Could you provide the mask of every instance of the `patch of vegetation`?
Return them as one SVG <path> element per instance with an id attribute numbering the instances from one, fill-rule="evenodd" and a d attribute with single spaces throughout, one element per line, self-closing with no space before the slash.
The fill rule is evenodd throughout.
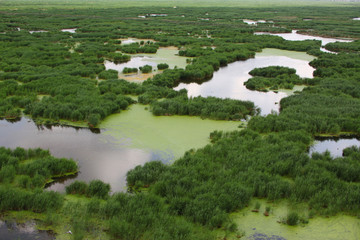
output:
<path id="1" fill-rule="evenodd" d="M 306 82 L 305 79 L 301 79 L 297 74 L 296 76 L 296 70 L 291 68 L 276 66 L 269 67 L 261 68 L 256 68 L 249 72 L 250 75 L 255 76 L 243 83 L 247 88 L 251 90 L 264 91 L 268 91 L 268 87 L 271 90 L 276 90 L 280 88 L 285 89 L 292 89 L 296 85 L 304 84 Z"/>
<path id="2" fill-rule="evenodd" d="M 318 8 L 315 15 L 313 7 L 290 8 L 182 8 L 166 8 L 76 9 L 48 9 L 44 11 L 29 8 L 12 11 L 2 11 L 0 25 L 0 117 L 16 118 L 25 113 L 34 118 L 43 118 L 56 122 L 62 119 L 87 122 L 90 127 L 95 127 L 104 118 L 125 109 L 136 102 L 125 95 L 137 95 L 141 104 L 149 104 L 154 115 L 190 115 L 216 119 L 239 120 L 251 114 L 247 129 L 230 133 L 214 132 L 211 136 L 212 143 L 199 150 L 191 150 L 170 166 L 155 162 L 136 167 L 127 174 L 128 187 L 147 188 L 148 192 L 132 194 L 122 193 L 109 194 L 110 185 L 97 180 L 87 183 L 77 181 L 67 187 L 67 196 L 40 189 L 54 177 L 78 172 L 73 160 L 53 158 L 46 150 L 0 149 L 0 212 L 27 210 L 40 213 L 45 224 L 59 232 L 65 231 L 56 227 L 55 215 L 59 217 L 62 226 L 70 226 L 76 239 L 97 238 L 106 231 L 113 239 L 215 239 L 213 229 L 234 233 L 236 228 L 229 218 L 229 213 L 245 207 L 253 196 L 270 200 L 287 199 L 308 204 L 311 209 L 311 217 L 315 214 L 333 215 L 340 212 L 359 214 L 360 191 L 359 186 L 359 148 L 355 146 L 344 150 L 343 157 L 333 158 L 328 153 L 307 155 L 307 150 L 314 136 L 321 134 L 360 133 L 360 102 L 358 42 L 327 44 L 327 49 L 338 51 L 339 55 L 320 52 L 320 41 L 288 41 L 276 36 L 254 35 L 254 31 L 287 32 L 297 28 L 303 33 L 337 37 L 360 37 L 359 27 L 348 16 L 358 16 L 359 6 L 348 8 Z M 259 117 L 256 107 L 250 102 L 209 97 L 188 98 L 186 92 L 171 89 L 181 83 L 201 83 L 210 79 L 216 71 L 232 62 L 246 60 L 255 56 L 256 52 L 267 47 L 306 52 L 318 57 L 309 64 L 315 68 L 314 79 L 306 79 L 308 86 L 303 92 L 281 100 L 281 112 Z M 168 69 L 164 64 L 160 66 L 164 71 L 141 84 L 130 83 L 119 79 L 116 70 L 105 70 L 104 61 L 109 60 L 119 63 L 129 61 L 131 53 L 155 53 L 159 47 L 179 46 L 179 55 L 193 58 L 185 69 Z M 296 76 L 293 70 L 281 67 L 268 67 L 251 71 L 254 77 L 247 82 L 247 88 L 259 90 L 282 87 L 287 88 L 305 81 Z M 119 39 L 127 37 L 155 40 L 137 44 L 119 45 Z M 296 213 L 290 213 L 286 220 L 291 226 L 305 221 Z M 251 26 L 244 23 L 243 18 L 275 22 Z M 59 30 L 76 26 L 76 33 L 66 33 Z M 149 16 L 150 11 L 167 14 L 162 16 Z M 143 66 L 141 72 L 151 72 L 153 68 Z M 49 31 L 30 34 L 29 30 L 44 30 Z M 206 13 L 210 16 L 208 20 L 198 19 Z M 309 17 L 313 21 L 302 21 Z"/>
<path id="3" fill-rule="evenodd" d="M 125 67 L 122 72 L 123 74 L 136 73 L 138 72 L 138 69 L 136 68 L 129 68 Z"/>
<path id="4" fill-rule="evenodd" d="M 152 71 L 152 66 L 148 65 L 143 65 L 145 66 L 139 67 L 139 70 L 143 73 L 151 73 Z"/>

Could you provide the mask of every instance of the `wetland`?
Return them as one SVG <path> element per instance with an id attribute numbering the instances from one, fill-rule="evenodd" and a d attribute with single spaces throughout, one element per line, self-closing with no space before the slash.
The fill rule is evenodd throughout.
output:
<path id="1" fill-rule="evenodd" d="M 17 224 L 0 222 L 0 234 L 8 238 L 83 239 L 234 239 L 241 237 L 249 239 L 355 239 L 359 237 L 360 169 L 359 161 L 360 145 L 360 100 L 358 48 L 359 26 L 350 16 L 357 16 L 360 7 L 318 7 L 315 15 L 312 7 L 246 8 L 189 8 L 169 6 L 163 8 L 149 7 L 69 9 L 44 6 L 40 9 L 25 7 L 11 8 L 22 3 L 15 1 L 3 7 L 0 25 L 0 162 L 0 212 L 3 219 L 15 219 Z M 143 72 L 123 73 L 124 68 L 132 69 L 147 68 Z M 20 221 L 31 227 L 24 236 Z M 324 46 L 328 49 L 339 54 L 324 53 Z M 256 79 L 255 87 L 245 83 Z M 49 234 L 35 229 L 49 230 L 55 234 Z M 331 139 L 318 136 L 336 136 Z"/>

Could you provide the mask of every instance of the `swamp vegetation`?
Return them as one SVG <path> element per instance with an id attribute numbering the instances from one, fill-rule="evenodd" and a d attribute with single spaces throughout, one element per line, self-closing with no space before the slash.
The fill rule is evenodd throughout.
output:
<path id="1" fill-rule="evenodd" d="M 360 218 L 360 146 L 354 146 L 344 149 L 342 156 L 334 157 L 327 152 L 306 154 L 315 136 L 360 135 L 360 59 L 359 54 L 360 22 L 351 20 L 359 15 L 360 7 L 301 7 L 259 8 L 214 8 L 156 7 L 72 9 L 33 9 L 25 7 L 16 10 L 7 5 L 8 9 L 1 10 L 0 22 L 0 117 L 10 120 L 26 115 L 52 125 L 66 119 L 71 124 L 95 128 L 107 117 L 127 109 L 132 104 L 149 105 L 151 113 L 157 116 L 184 115 L 220 120 L 242 120 L 248 120 L 247 129 L 229 132 L 216 131 L 210 134 L 211 143 L 200 149 L 191 149 L 169 166 L 157 161 L 148 162 L 127 172 L 127 182 L 130 193 L 119 192 L 111 193 L 111 186 L 98 180 L 88 182 L 76 181 L 66 188 L 66 194 L 43 190 L 44 185 L 55 178 L 76 173 L 79 169 L 73 160 L 52 157 L 48 151 L 39 149 L 14 149 L 0 148 L 0 213 L 6 217 L 38 219 L 40 228 L 53 230 L 59 239 L 201 239 L 239 238 L 243 236 L 241 221 L 234 220 L 231 214 L 248 206 L 255 197 L 271 202 L 284 201 L 306 205 L 308 216 L 303 217 L 300 212 L 289 212 L 284 222 L 290 225 L 311 223 L 312 217 L 345 214 Z M 249 73 L 254 76 L 245 85 L 252 90 L 269 91 L 301 85 L 308 86 L 302 91 L 280 101 L 281 112 L 260 116 L 258 108 L 253 102 L 212 97 L 188 97 L 186 90 L 173 90 L 181 83 L 202 83 L 210 80 L 215 72 L 231 63 L 252 58 L 265 47 L 304 52 L 317 57 L 309 63 L 315 69 L 313 78 L 300 79 L 292 69 L 276 66 L 254 69 Z M 165 61 L 155 67 L 162 71 L 140 84 L 119 79 L 119 71 L 104 68 L 105 61 L 120 63 L 129 62 L 134 53 L 156 53 L 160 47 L 177 46 L 179 55 L 187 58 L 188 63 L 185 68 L 171 67 Z M 354 42 L 328 43 L 325 48 L 338 54 L 320 51 L 321 42 L 316 40 L 287 41 L 277 36 L 253 34 L 257 32 L 286 33 L 294 29 L 305 34 L 330 37 L 352 38 Z M 121 40 L 126 38 L 153 39 L 137 43 L 121 44 Z M 154 66 L 141 66 L 141 72 L 153 72 Z M 257 20 L 257 24 L 248 25 L 243 19 Z M 136 69 L 126 69 L 124 73 L 134 73 Z M 75 28 L 73 32 L 61 31 Z"/>

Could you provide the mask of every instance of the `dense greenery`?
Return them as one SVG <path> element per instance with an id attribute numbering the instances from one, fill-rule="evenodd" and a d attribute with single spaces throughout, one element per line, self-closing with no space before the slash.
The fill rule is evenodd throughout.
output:
<path id="1" fill-rule="evenodd" d="M 42 189 L 46 183 L 51 182 L 52 178 L 65 176 L 70 174 L 74 174 L 78 171 L 77 164 L 72 160 L 62 158 L 60 159 L 52 157 L 48 151 L 39 149 L 30 149 L 26 150 L 19 147 L 13 150 L 2 147 L 0 147 L 0 211 L 15 210 L 30 210 L 36 212 L 42 212 L 50 210 L 56 210 L 62 207 L 63 197 L 61 194 L 50 191 L 43 191 Z"/>
<path id="2" fill-rule="evenodd" d="M 360 171 L 359 156 L 359 148 L 351 148 L 344 150 L 344 157 L 332 158 L 328 152 L 323 154 L 315 153 L 310 157 L 306 154 L 306 150 L 311 140 L 311 135 L 303 131 L 295 131 L 274 133 L 264 136 L 250 130 L 225 134 L 213 144 L 196 151 L 190 151 L 163 172 L 151 187 L 151 193 L 163 197 L 169 205 L 169 211 L 174 214 L 183 216 L 192 221 L 212 227 L 216 227 L 227 221 L 226 213 L 231 212 L 248 204 L 251 197 L 258 197 L 272 200 L 287 198 L 297 202 L 306 201 L 312 209 L 324 214 L 332 214 L 342 211 L 359 213 L 359 205 L 360 197 L 359 184 L 352 184 L 360 180 L 356 173 Z M 146 173 L 147 166 L 142 169 L 137 168 L 136 173 L 131 171 L 131 182 L 141 181 L 145 184 L 150 184 L 153 180 L 145 182 L 143 177 L 150 173 Z M 162 165 L 158 169 L 165 169 Z"/>
<path id="3" fill-rule="evenodd" d="M 295 84 L 304 84 L 306 81 L 295 74 L 296 70 L 291 68 L 276 66 L 269 66 L 271 67 L 259 68 L 255 68 L 248 73 L 253 76 L 255 76 L 244 82 L 244 83 L 248 89 L 252 90 L 263 91 L 268 91 L 268 87 L 271 90 L 276 90 L 280 88 L 285 89 L 293 89 Z"/>
<path id="4" fill-rule="evenodd" d="M 158 70 L 163 70 L 169 68 L 169 65 L 165 63 L 161 63 L 157 65 Z"/>
<path id="5" fill-rule="evenodd" d="M 197 19 L 205 10 L 183 9 L 180 14 L 177 9 L 169 8 L 162 10 L 167 12 L 166 22 L 155 21 L 152 17 L 143 19 L 134 17 L 144 15 L 152 9 L 124 9 L 88 10 L 77 10 L 76 14 L 70 10 L 61 10 L 63 15 L 57 15 L 58 10 L 49 10 L 40 13 L 36 10 L 23 10 L 16 15 L 6 12 L 1 16 L 0 28 L 0 51 L 1 55 L 0 74 L 0 116 L 8 118 L 20 117 L 23 111 L 35 118 L 47 118 L 54 122 L 63 119 L 74 121 L 84 121 L 95 127 L 105 117 L 126 108 L 124 103 L 132 104 L 131 99 L 124 99 L 124 95 L 110 96 L 104 91 L 99 92 L 99 80 L 114 80 L 118 78 L 118 71 L 106 70 L 103 64 L 105 60 L 117 63 L 127 62 L 131 56 L 123 53 L 154 53 L 161 46 L 176 46 L 180 48 L 179 55 L 190 57 L 195 57 L 185 69 L 167 69 L 165 64 L 160 65 L 159 69 L 166 69 L 164 72 L 147 81 L 143 85 L 153 85 L 159 87 L 173 87 L 182 82 L 202 82 L 208 80 L 221 67 L 235 61 L 245 60 L 254 56 L 255 52 L 267 47 L 273 47 L 290 50 L 305 51 L 317 55 L 321 54 L 319 41 L 286 41 L 279 37 L 253 35 L 253 31 L 273 31 L 271 24 L 260 24 L 257 29 L 242 22 L 246 16 L 258 18 L 261 16 L 283 27 L 275 28 L 282 33 L 295 26 L 305 29 L 309 24 L 314 29 L 312 22 L 304 22 L 301 17 L 294 22 L 285 22 L 280 16 L 284 16 L 293 10 L 288 9 L 280 10 L 276 16 L 256 10 L 246 9 L 241 10 L 244 16 L 240 18 L 238 11 L 208 8 L 206 12 L 212 11 L 213 17 L 216 21 L 204 21 Z M 155 41 L 141 41 L 140 43 L 124 44 L 118 39 L 133 37 L 145 39 L 151 38 Z M 145 103 L 155 100 L 154 95 L 144 90 Z M 76 33 L 61 32 L 61 28 L 77 28 Z M 45 30 L 48 32 L 36 32 L 29 34 L 30 30 Z M 309 14 L 307 9 L 301 9 L 301 14 Z M 331 20 L 327 24 L 332 27 L 336 22 Z M 145 67 L 144 72 L 151 72 L 150 67 Z M 344 9 L 345 12 L 353 9 Z M 224 101 L 221 106 L 227 105 Z M 355 30 L 351 33 L 356 34 Z"/>
<path id="6" fill-rule="evenodd" d="M 129 68 L 125 67 L 122 72 L 123 74 L 136 73 L 138 72 L 138 69 L 136 68 Z"/>
<path id="7" fill-rule="evenodd" d="M 131 54 L 140 53 L 156 53 L 158 48 L 159 48 L 159 45 L 155 44 L 154 44 L 151 42 L 147 42 L 146 44 L 142 46 L 137 43 L 134 43 L 120 46 L 118 49 L 119 50 L 123 52 Z"/>
<path id="8" fill-rule="evenodd" d="M 66 187 L 66 193 L 69 194 L 74 194 L 85 195 L 89 197 L 95 197 L 103 199 L 106 199 L 109 195 L 110 189 L 110 185 L 102 182 L 103 181 L 97 180 L 92 180 L 88 185 L 84 182 L 80 181 L 76 181 Z"/>
<path id="9" fill-rule="evenodd" d="M 57 217 L 72 228 L 75 240 L 106 231 L 113 239 L 215 239 L 214 229 L 237 232 L 228 214 L 245 207 L 253 197 L 275 200 L 284 199 L 297 203 L 305 203 L 316 213 L 329 215 L 341 212 L 360 215 L 360 148 L 356 146 L 345 149 L 342 157 L 333 158 L 329 153 L 308 155 L 307 151 L 315 135 L 330 134 L 360 134 L 360 77 L 359 42 L 327 44 L 326 49 L 339 52 L 335 54 L 320 52 L 320 41 L 288 41 L 276 36 L 254 35 L 254 31 L 279 32 L 290 32 L 293 28 L 305 33 L 327 36 L 360 38 L 360 27 L 350 16 L 357 16 L 360 8 L 315 8 L 310 7 L 292 8 L 195 8 L 138 8 L 69 10 L 51 9 L 42 10 L 30 9 L 2 11 L 0 19 L 0 117 L 16 118 L 28 113 L 33 118 L 44 118 L 56 121 L 63 119 L 86 122 L 90 127 L 94 127 L 107 116 L 125 109 L 136 102 L 126 95 L 136 95 L 140 104 L 150 104 L 153 115 L 189 115 L 215 119 L 240 120 L 252 115 L 246 130 L 227 133 L 215 132 L 210 135 L 212 143 L 199 150 L 191 150 L 170 166 L 156 161 L 135 168 L 127 173 L 128 186 L 135 190 L 135 194 L 121 193 L 109 194 L 111 186 L 96 179 L 88 183 L 76 181 L 66 188 L 67 196 L 40 189 L 54 177 L 75 173 L 78 166 L 71 160 L 53 158 L 48 151 L 0 148 L 0 211 L 27 210 L 46 214 L 45 220 L 55 225 Z M 295 84 L 308 84 L 302 92 L 281 100 L 281 113 L 257 117 L 258 109 L 250 102 L 210 97 L 188 98 L 186 90 L 176 91 L 171 88 L 182 82 L 203 82 L 209 80 L 217 70 L 233 62 L 247 60 L 263 49 L 268 47 L 306 52 L 318 57 L 310 63 L 316 70 L 313 79 L 300 79 L 291 68 L 277 67 L 255 69 L 250 72 L 253 76 L 245 85 L 252 90 L 291 88 Z M 104 61 L 127 62 L 133 53 L 155 53 L 159 47 L 178 46 L 180 56 L 189 57 L 189 63 L 185 69 L 168 69 L 167 63 L 159 64 L 157 68 L 164 71 L 141 84 L 132 83 L 118 79 L 118 71 L 104 69 Z M 154 40 L 122 45 L 121 40 L 128 37 Z M 294 225 L 300 221 L 297 213 L 290 213 L 286 218 L 287 224 Z M 242 22 L 244 18 L 271 21 L 252 26 Z M 62 28 L 77 28 L 76 33 L 61 32 Z M 143 73 L 153 71 L 151 66 L 144 66 L 140 69 Z M 151 16 L 149 12 L 158 12 L 164 16 Z M 134 72 L 134 69 L 124 69 L 124 73 Z M 29 34 L 33 30 L 47 30 Z"/>
<path id="10" fill-rule="evenodd" d="M 139 70 L 143 73 L 148 73 L 152 72 L 152 66 L 148 65 L 143 65 L 145 66 L 139 67 Z"/>
<path id="11" fill-rule="evenodd" d="M 213 97 L 209 97 L 205 98 L 201 97 L 197 97 L 188 99 L 186 95 L 182 95 L 170 99 L 168 98 L 162 101 L 156 101 L 151 104 L 151 108 L 154 115 L 181 115 L 200 116 L 203 118 L 207 118 L 219 120 L 237 120 L 246 119 L 246 115 L 253 115 L 257 114 L 258 109 L 256 109 L 253 103 L 248 101 L 244 101 L 228 99 L 220 99 Z"/>
<path id="12" fill-rule="evenodd" d="M 70 174 L 74 174 L 78 171 L 76 163 L 72 160 L 61 158 L 55 158 L 50 155 L 49 151 L 38 149 L 32 149 L 26 150 L 19 147 L 13 150 L 2 147 L 0 147 L 0 182 L 3 183 L 15 185 L 19 187 L 32 189 L 34 188 L 43 187 L 47 182 L 51 182 L 52 178 L 64 176 Z"/>
<path id="13" fill-rule="evenodd" d="M 324 47 L 328 50 L 336 52 L 350 52 L 359 53 L 360 51 L 360 41 L 358 40 L 355 41 L 350 43 L 338 42 L 333 43 L 329 43 Z"/>

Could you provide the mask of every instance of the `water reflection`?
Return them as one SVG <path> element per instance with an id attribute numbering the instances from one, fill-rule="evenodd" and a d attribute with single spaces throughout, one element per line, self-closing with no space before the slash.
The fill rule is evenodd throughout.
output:
<path id="1" fill-rule="evenodd" d="M 34 221 L 30 221 L 23 224 L 17 224 L 16 222 L 12 221 L 5 221 L 7 222 L 0 221 L 0 239 L 8 240 L 12 239 L 31 240 L 35 239 L 40 240 L 46 240 L 55 239 L 55 237 L 49 233 L 45 231 L 38 231 L 35 226 L 35 222 Z"/>
<path id="2" fill-rule="evenodd" d="M 243 22 L 248 24 L 249 25 L 257 25 L 257 23 L 266 23 L 266 21 L 264 20 L 257 20 L 243 19 Z"/>
<path id="3" fill-rule="evenodd" d="M 310 156 L 313 152 L 325 153 L 323 152 L 328 151 L 329 151 L 332 157 L 341 157 L 342 155 L 343 150 L 348 147 L 355 146 L 353 145 L 360 147 L 360 139 L 354 138 L 317 138 L 316 141 L 313 146 L 312 145 L 309 151 Z"/>
<path id="4" fill-rule="evenodd" d="M 122 74 L 122 72 L 125 67 L 130 68 L 138 68 L 145 65 L 149 65 L 153 67 L 154 70 L 156 70 L 157 64 L 162 63 L 167 63 L 169 66 L 169 68 L 174 68 L 176 67 L 181 68 L 185 68 L 187 64 L 186 61 L 187 57 L 178 56 L 178 49 L 175 47 L 165 47 L 163 48 L 159 48 L 155 54 L 131 54 L 131 60 L 125 63 L 116 64 L 110 61 L 105 61 L 104 64 L 106 70 L 111 69 L 115 70 L 119 72 L 119 78 L 131 81 L 141 82 L 154 75 L 160 72 L 159 71 L 155 71 L 151 74 L 143 74 L 139 71 L 138 73 L 128 74 Z M 140 39 L 133 40 L 139 41 Z"/>
<path id="5" fill-rule="evenodd" d="M 36 31 L 29 31 L 30 34 L 37 33 L 44 33 L 49 31 L 43 30 L 38 30 Z"/>
<path id="6" fill-rule="evenodd" d="M 129 38 L 126 38 L 122 39 L 118 39 L 121 40 L 121 45 L 126 45 L 134 43 L 141 43 L 142 41 L 145 42 L 152 42 L 152 43 L 156 42 L 155 40 L 151 39 L 145 39 Z"/>
<path id="7" fill-rule="evenodd" d="M 270 35 L 279 36 L 286 40 L 293 41 L 313 40 L 317 40 L 321 41 L 321 45 L 324 46 L 329 43 L 336 42 L 352 42 L 352 40 L 343 39 L 331 38 L 320 37 L 307 35 L 299 34 L 298 35 L 297 30 L 292 30 L 292 32 L 290 33 L 276 33 L 260 32 L 256 32 L 253 34 L 260 35 Z M 325 48 L 321 47 L 320 50 L 326 52 L 331 52 L 325 49 Z"/>
<path id="8" fill-rule="evenodd" d="M 213 78 L 209 81 L 201 84 L 193 83 L 188 84 L 182 83 L 174 89 L 179 90 L 184 88 L 188 90 L 188 95 L 192 97 L 199 96 L 207 97 L 208 96 L 213 96 L 221 98 L 228 98 L 253 101 L 260 108 L 263 115 L 267 115 L 273 111 L 279 112 L 279 103 L 282 98 L 292 94 L 287 91 L 271 92 L 261 92 L 248 90 L 243 84 L 251 77 L 248 72 L 255 68 L 271 66 L 282 66 L 296 69 L 296 73 L 301 77 L 312 78 L 312 74 L 315 69 L 308 65 L 309 60 L 315 58 L 304 53 L 287 51 L 274 49 L 264 49 L 262 53 L 256 54 L 255 58 L 242 61 L 234 62 L 214 73 Z"/>
<path id="9" fill-rule="evenodd" d="M 123 191 L 126 185 L 126 172 L 138 165 L 153 160 L 162 160 L 166 161 L 169 159 L 161 159 L 161 154 L 157 154 L 150 151 L 128 147 L 114 142 L 113 137 L 102 134 L 94 134 L 88 129 L 56 126 L 50 128 L 44 128 L 38 127 L 33 121 L 23 118 L 14 124 L 4 120 L 0 121 L 0 146 L 11 148 L 21 147 L 26 148 L 39 148 L 48 149 L 56 157 L 72 158 L 78 162 L 80 167 L 80 172 L 76 180 L 90 181 L 94 179 L 100 179 L 106 182 L 110 183 L 113 191 Z M 58 191 L 64 191 L 64 184 L 56 183 L 49 188 Z M 65 179 L 65 185 L 71 183 L 74 179 Z"/>
<path id="10" fill-rule="evenodd" d="M 153 68 L 157 66 L 157 63 L 149 60 L 151 60 L 151 57 L 145 56 L 135 56 L 137 57 L 132 57 L 130 61 L 125 63 L 115 64 L 114 62 L 108 61 L 106 60 L 104 64 L 106 69 L 112 69 L 117 71 L 120 73 L 122 72 L 125 67 L 130 68 L 138 68 L 145 65 L 149 65 L 153 67 Z"/>
<path id="11" fill-rule="evenodd" d="M 71 28 L 67 29 L 62 29 L 61 31 L 63 32 L 76 33 L 77 28 Z"/>

